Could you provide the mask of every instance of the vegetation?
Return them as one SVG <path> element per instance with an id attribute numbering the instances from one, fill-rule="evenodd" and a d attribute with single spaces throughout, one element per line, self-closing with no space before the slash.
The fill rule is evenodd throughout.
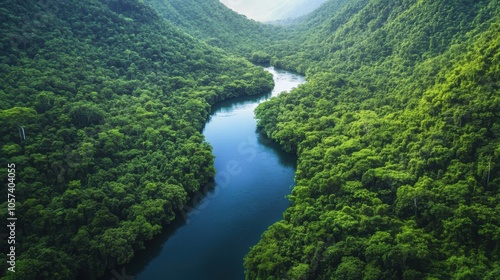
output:
<path id="1" fill-rule="evenodd" d="M 274 49 L 273 64 L 307 74 L 308 83 L 259 106 L 256 111 L 261 129 L 285 148 L 299 155 L 296 185 L 290 196 L 293 205 L 284 214 L 284 219 L 270 227 L 246 257 L 247 279 L 497 279 L 500 275 L 500 221 L 499 217 L 500 153 L 500 98 L 498 82 L 500 75 L 500 3 L 496 1 L 464 1 L 459 3 L 443 1 L 332 1 L 313 17 L 297 26 L 289 28 L 302 43 Z"/>
<path id="2" fill-rule="evenodd" d="M 170 222 L 191 194 L 212 180 L 214 173 L 212 151 L 200 132 L 214 102 L 234 96 L 249 95 L 269 91 L 273 86 L 271 75 L 241 58 L 230 56 L 184 34 L 161 19 L 154 10 L 137 1 L 127 0 L 92 1 L 2 1 L 0 11 L 2 19 L 0 45 L 0 107 L 1 177 L 6 178 L 7 163 L 15 162 L 18 179 L 15 194 L 17 199 L 16 212 L 17 218 L 16 273 L 7 273 L 3 279 L 92 279 L 115 265 L 128 262 L 144 242 L 160 232 L 162 227 Z M 1 274 L 7 271 L 6 261 L 0 264 Z M 6 252 L 7 242 L 1 242 L 1 251 Z M 1 209 L 7 209 L 7 200 L 2 200 Z M 7 211 L 2 211 L 2 220 L 6 220 Z M 22 125 L 25 138 L 18 133 Z"/>
<path id="3" fill-rule="evenodd" d="M 189 34 L 204 41 L 209 44 L 246 58 L 251 60 L 253 52 L 257 50 L 261 50 L 269 45 L 275 40 L 277 35 L 286 35 L 278 32 L 278 28 L 253 21 L 246 18 L 229 9 L 217 0 L 146 0 L 145 2 L 155 9 L 167 20 Z"/>
<path id="4" fill-rule="evenodd" d="M 16 163 L 17 235 L 23 241 L 16 245 L 16 274 L 7 274 L 1 279 L 94 279 L 113 266 L 128 262 L 139 249 L 171 221 L 193 193 L 210 182 L 214 176 L 213 155 L 200 132 L 213 104 L 227 98 L 269 91 L 273 86 L 271 75 L 247 61 L 270 64 L 307 75 L 308 83 L 260 105 L 256 112 L 262 132 L 299 156 L 296 183 L 289 199 L 294 203 L 284 214 L 283 220 L 271 226 L 244 259 L 248 279 L 500 279 L 500 193 L 500 93 L 500 2 L 496 0 L 433 1 L 331 0 L 295 25 L 280 27 L 266 26 L 237 15 L 215 0 L 152 0 L 26 1 L 8 0 L 0 2 L 0 154 L 0 164 Z M 0 268 L 3 274 L 9 265 L 3 261 Z M 7 178 L 5 167 L 0 169 L 0 177 Z M 1 242 L 0 249 L 5 252 L 7 243 Z M 0 208 L 7 209 L 7 202 L 1 201 Z"/>

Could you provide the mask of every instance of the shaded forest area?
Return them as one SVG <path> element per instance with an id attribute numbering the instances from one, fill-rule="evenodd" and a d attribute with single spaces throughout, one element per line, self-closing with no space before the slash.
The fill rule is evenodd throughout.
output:
<path id="1" fill-rule="evenodd" d="M 210 183 L 214 175 L 213 156 L 200 131 L 209 115 L 211 103 L 231 97 L 269 92 L 274 86 L 271 74 L 241 58 L 228 55 L 185 34 L 161 19 L 153 9 L 136 1 L 111 1 L 2 1 L 0 11 L 2 20 L 0 68 L 0 89 L 1 177 L 7 179 L 7 163 L 15 162 L 18 180 L 15 193 L 17 200 L 16 212 L 17 218 L 16 273 L 7 273 L 3 279 L 73 279 L 79 276 L 83 279 L 93 279 L 115 265 L 127 263 L 144 242 L 160 232 L 163 226 L 169 223 L 188 200 L 189 195 Z M 7 262 L 1 262 L 0 269 L 2 274 L 7 271 Z M 25 137 L 20 138 L 18 131 L 21 125 L 25 131 Z M 1 242 L 2 252 L 6 252 L 7 242 Z M 7 209 L 7 201 L 3 200 L 0 208 Z M 7 211 L 2 211 L 2 220 L 6 220 Z"/>

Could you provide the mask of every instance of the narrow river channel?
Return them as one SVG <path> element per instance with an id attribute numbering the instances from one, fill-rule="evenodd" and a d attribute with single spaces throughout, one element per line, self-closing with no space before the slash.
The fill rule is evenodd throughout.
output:
<path id="1" fill-rule="evenodd" d="M 274 143 L 257 134 L 254 110 L 258 104 L 282 92 L 287 91 L 306 81 L 299 75 L 269 67 L 265 69 L 273 74 L 276 86 L 272 92 L 256 97 L 238 98 L 218 103 L 213 107 L 211 116 L 203 131 L 207 141 L 212 145 L 217 173 L 215 179 L 215 188 L 188 214 L 187 219 L 177 218 L 175 227 L 147 245 L 148 249 L 138 254 L 127 268 L 127 275 L 135 275 L 137 280 L 239 280 L 244 279 L 243 259 L 249 248 L 257 243 L 262 233 L 273 223 L 281 219 L 283 211 L 290 205 L 286 197 L 293 186 L 296 160 L 295 156 L 284 152 Z"/>

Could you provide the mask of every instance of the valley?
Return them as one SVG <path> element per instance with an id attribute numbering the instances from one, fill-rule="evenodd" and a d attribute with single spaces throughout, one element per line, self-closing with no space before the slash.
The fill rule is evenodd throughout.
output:
<path id="1" fill-rule="evenodd" d="M 230 228 L 260 224 L 247 233 L 253 237 L 233 245 L 240 259 L 232 259 L 243 279 L 496 279 L 500 277 L 500 193 L 500 92 L 500 1 L 432 1 L 330 0 L 288 25 L 271 25 L 248 19 L 215 0 L 152 0 L 28 1 L 8 0 L 0 2 L 0 165 L 16 165 L 16 272 L 8 271 L 8 262 L 0 262 L 0 279 L 86 279 L 113 278 L 123 267 L 144 279 L 164 279 L 164 273 L 139 275 L 146 263 L 135 259 L 151 250 L 151 243 L 161 248 L 152 249 L 166 265 L 151 263 L 151 270 L 172 266 L 194 272 L 207 260 L 214 261 L 205 268 L 219 272 L 217 253 L 228 253 L 234 238 Z M 268 152 L 269 166 L 243 177 L 250 183 L 241 193 L 251 195 L 239 201 L 237 191 L 221 203 L 231 209 L 246 209 L 242 216 L 211 228 L 210 222 L 232 216 L 215 211 L 224 190 L 206 204 L 193 205 L 205 187 L 217 184 L 221 170 L 236 172 L 241 165 L 228 164 L 234 151 L 221 151 L 231 138 L 251 133 L 251 142 Z M 261 97 L 281 84 L 259 64 L 303 75 L 308 83 L 264 101 Z M 217 230 L 217 240 L 201 242 L 226 248 L 201 250 L 207 255 L 191 265 L 187 246 L 197 247 L 197 236 Z M 245 122 L 237 118 L 211 132 L 213 121 L 230 121 L 234 110 L 244 109 Z M 280 189 L 278 202 L 266 201 L 265 190 Z M 239 163 L 247 162 L 249 146 L 241 146 Z M 284 171 L 285 177 L 262 175 L 274 168 Z M 193 215 L 193 225 L 182 226 L 182 217 Z M 255 204 L 262 211 L 255 217 L 246 216 Z M 168 255 L 169 249 L 188 254 L 182 258 Z M 266 217 L 267 203 L 278 206 Z M 0 178 L 8 178 L 8 168 L 1 168 Z M 8 252 L 7 242 L 0 242 L 1 252 Z M 215 274 L 221 279 L 234 279 L 229 275 Z M 5 209 L 9 208 L 6 198 L 0 204 Z M 181 231 L 192 232 L 179 238 Z"/>

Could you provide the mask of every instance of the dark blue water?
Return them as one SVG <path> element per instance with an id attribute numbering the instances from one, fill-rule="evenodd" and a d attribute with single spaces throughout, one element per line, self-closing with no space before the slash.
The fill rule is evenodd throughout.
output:
<path id="1" fill-rule="evenodd" d="M 272 224 L 282 218 L 282 213 L 290 205 L 285 196 L 289 194 L 294 184 L 294 176 L 296 160 L 295 156 L 281 151 L 277 145 L 259 134 L 256 130 L 256 121 L 254 117 L 254 108 L 261 102 L 283 91 L 287 91 L 305 81 L 302 76 L 270 67 L 265 69 L 274 75 L 276 86 L 272 93 L 265 93 L 258 97 L 232 99 L 215 105 L 212 114 L 203 131 L 207 141 L 212 145 L 217 173 L 215 179 L 215 187 L 206 194 L 186 217 L 175 220 L 175 226 L 147 245 L 149 249 L 139 253 L 127 270 L 127 275 L 135 275 L 137 280 L 152 280 L 156 279 L 179 280 L 233 280 L 244 279 L 243 259 L 249 248 L 257 243 L 262 233 Z"/>

